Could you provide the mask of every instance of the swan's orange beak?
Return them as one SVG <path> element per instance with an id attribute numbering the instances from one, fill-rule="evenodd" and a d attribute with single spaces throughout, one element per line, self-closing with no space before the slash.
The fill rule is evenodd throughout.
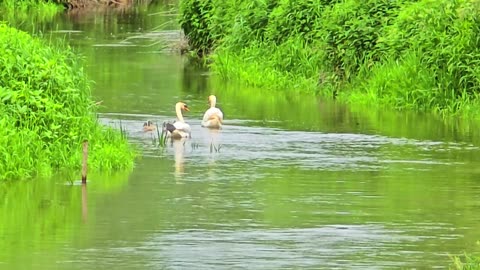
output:
<path id="1" fill-rule="evenodd" d="M 183 108 L 185 111 L 189 111 L 189 107 L 185 104 L 184 104 Z"/>

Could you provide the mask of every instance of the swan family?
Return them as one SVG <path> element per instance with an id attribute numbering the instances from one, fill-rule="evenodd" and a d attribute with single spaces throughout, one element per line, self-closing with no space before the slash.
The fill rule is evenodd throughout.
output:
<path id="1" fill-rule="evenodd" d="M 183 102 L 177 102 L 175 105 L 175 111 L 177 119 L 173 124 L 169 123 L 165 123 L 165 128 L 167 132 L 167 137 L 174 139 L 191 138 L 191 128 L 189 124 L 185 122 L 182 111 L 189 111 L 189 108 L 187 104 Z M 200 126 L 213 129 L 221 129 L 223 122 L 223 114 L 221 110 L 216 107 L 216 96 L 211 94 L 208 98 L 208 103 L 210 107 L 205 112 Z M 156 130 L 156 125 L 150 121 L 146 121 L 143 126 L 143 130 L 146 132 Z"/>

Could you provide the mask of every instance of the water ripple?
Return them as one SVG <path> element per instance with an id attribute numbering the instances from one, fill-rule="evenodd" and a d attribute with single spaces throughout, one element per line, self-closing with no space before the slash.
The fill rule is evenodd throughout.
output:
<path id="1" fill-rule="evenodd" d="M 141 128 L 143 123 L 141 119 L 152 119 L 151 116 L 134 115 L 122 116 L 122 128 L 126 130 L 131 140 L 141 145 L 146 156 L 162 158 L 172 158 L 182 163 L 188 163 L 194 166 L 205 166 L 217 163 L 223 168 L 236 168 L 246 166 L 250 169 L 261 168 L 283 168 L 287 166 L 310 170 L 347 171 L 377 171 L 393 164 L 404 164 L 408 169 L 419 170 L 432 169 L 437 166 L 459 165 L 447 157 L 449 152 L 462 150 L 466 148 L 478 150 L 478 148 L 467 144 L 429 141 L 420 141 L 403 138 L 394 138 L 377 135 L 342 133 L 331 133 L 295 131 L 285 130 L 276 128 L 244 126 L 244 120 L 230 120 L 220 132 L 201 128 L 199 119 L 189 119 L 192 126 L 192 139 L 184 142 L 180 146 L 169 145 L 161 151 L 151 143 L 157 138 L 157 133 L 142 133 Z M 100 119 L 103 123 L 119 127 L 119 120 L 113 120 L 110 115 Z M 155 122 L 160 123 L 170 119 L 162 116 L 156 116 Z M 445 158 L 438 159 L 438 153 L 445 153 Z M 215 148 L 221 149 L 216 152 Z"/>

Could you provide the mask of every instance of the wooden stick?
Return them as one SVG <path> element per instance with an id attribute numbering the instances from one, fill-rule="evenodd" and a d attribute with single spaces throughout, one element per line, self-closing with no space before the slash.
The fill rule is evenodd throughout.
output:
<path id="1" fill-rule="evenodd" d="M 83 142 L 83 151 L 82 168 L 82 184 L 86 184 L 87 178 L 87 169 L 88 151 L 88 141 L 86 140 L 84 141 Z"/>

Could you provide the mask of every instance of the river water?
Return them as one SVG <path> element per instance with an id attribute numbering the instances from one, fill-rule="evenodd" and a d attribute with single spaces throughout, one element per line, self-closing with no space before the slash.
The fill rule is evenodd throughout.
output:
<path id="1" fill-rule="evenodd" d="M 480 228 L 480 153 L 477 124 L 461 121 L 447 123 L 432 116 L 384 111 L 344 105 L 286 91 L 281 93 L 249 88 L 230 82 L 222 82 L 207 70 L 174 52 L 179 36 L 175 5 L 167 2 L 125 11 L 65 14 L 37 24 L 20 23 L 20 28 L 64 40 L 85 57 L 85 69 L 94 83 L 92 91 L 96 100 L 103 101 L 99 119 L 103 124 L 126 129 L 129 138 L 142 152 L 133 171 L 108 174 L 92 174 L 86 187 L 69 183 L 64 176 L 25 182 L 0 185 L 0 194 L 5 194 L 0 203 L 0 269 L 400 269 L 447 268 L 453 255 L 479 251 Z M 174 104 L 180 100 L 187 102 L 192 110 L 184 115 L 192 127 L 192 139 L 169 143 L 163 148 L 155 144 L 156 132 L 144 133 L 141 126 L 148 120 L 158 123 L 175 119 Z M 200 120 L 207 107 L 207 95 L 215 94 L 226 118 L 224 129 L 212 131 L 200 127 Z"/>

